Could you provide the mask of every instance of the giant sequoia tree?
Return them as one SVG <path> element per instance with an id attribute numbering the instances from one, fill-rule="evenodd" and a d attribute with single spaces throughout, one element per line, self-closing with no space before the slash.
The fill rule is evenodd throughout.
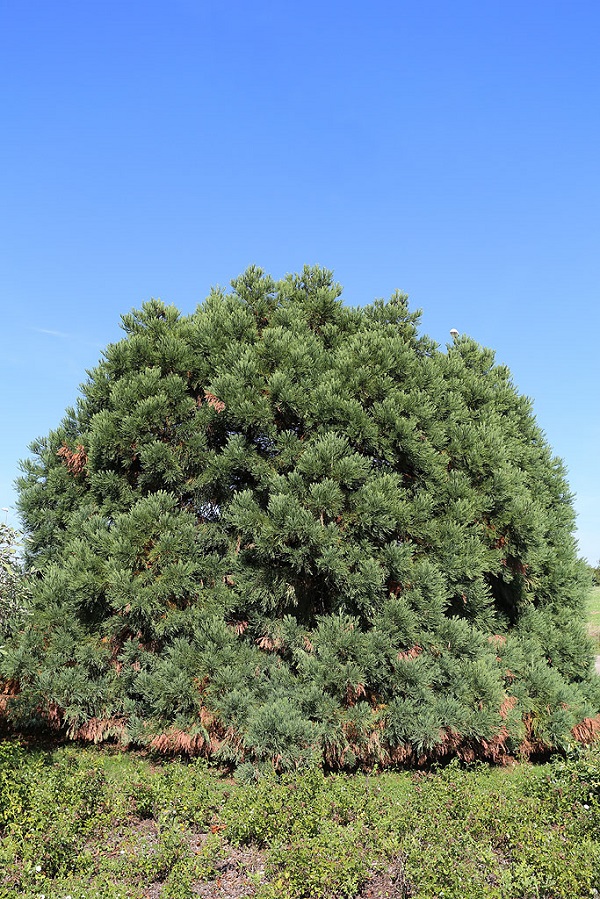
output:
<path id="1" fill-rule="evenodd" d="M 329 271 L 308 268 L 277 283 L 254 267 L 232 283 L 232 292 L 215 291 L 188 317 L 154 300 L 123 317 L 124 339 L 109 347 L 59 428 L 34 444 L 20 481 L 20 506 L 28 537 L 28 562 L 39 573 L 26 629 L 7 646 L 1 662 L 7 714 L 21 725 L 45 721 L 77 738 L 107 739 L 210 754 L 225 761 L 291 766 L 314 755 L 332 766 L 395 762 L 458 753 L 467 758 L 555 747 L 592 732 L 600 699 L 581 620 L 588 575 L 576 557 L 573 509 L 562 466 L 553 458 L 525 397 L 519 396 L 505 367 L 495 365 L 492 352 L 461 336 L 444 352 L 417 332 L 418 317 L 401 294 L 359 309 L 345 307 Z"/>

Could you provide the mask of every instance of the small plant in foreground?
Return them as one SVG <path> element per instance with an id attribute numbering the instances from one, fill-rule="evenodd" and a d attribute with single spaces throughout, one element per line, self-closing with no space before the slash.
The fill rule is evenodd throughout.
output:
<path id="1" fill-rule="evenodd" d="M 0 743 L 0 899 L 66 899 L 141 899 L 150 892 L 166 899 L 188 899 L 205 889 L 216 891 L 224 870 L 237 877 L 236 889 L 265 899 L 362 899 L 381 885 L 399 899 L 591 899 L 600 888 L 600 829 L 598 825 L 600 750 L 586 750 L 571 758 L 558 757 L 541 766 L 520 764 L 508 769 L 453 763 L 436 770 L 363 776 L 328 775 L 316 767 L 299 774 L 259 779 L 255 785 L 237 785 L 200 765 L 177 761 L 155 765 L 137 756 L 75 749 L 46 753 Z M 136 794 L 151 798 L 137 804 Z"/>

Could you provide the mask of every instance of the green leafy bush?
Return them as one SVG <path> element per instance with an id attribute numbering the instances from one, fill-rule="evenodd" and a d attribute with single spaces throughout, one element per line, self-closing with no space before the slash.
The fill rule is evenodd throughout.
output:
<path id="1" fill-rule="evenodd" d="M 315 766 L 302 773 L 258 779 L 255 784 L 238 785 L 201 766 L 174 760 L 161 764 L 129 754 L 65 748 L 52 753 L 26 750 L 10 742 L 0 745 L 0 898 L 63 899 L 68 896 L 81 898 L 140 899 L 146 894 L 182 899 L 205 893 L 227 895 L 227 876 L 238 893 L 268 899 L 329 899 L 389 894 L 401 899 L 585 899 L 600 890 L 600 846 L 598 820 L 599 753 L 597 749 L 537 766 L 488 767 L 482 763 L 466 767 L 455 762 L 433 772 L 325 776 Z M 142 815 L 135 799 L 141 789 L 155 798 Z M 187 808 L 176 802 L 175 783 L 187 797 Z"/>

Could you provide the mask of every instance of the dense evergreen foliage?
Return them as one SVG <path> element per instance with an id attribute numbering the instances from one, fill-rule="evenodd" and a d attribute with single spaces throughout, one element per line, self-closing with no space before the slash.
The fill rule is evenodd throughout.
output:
<path id="1" fill-rule="evenodd" d="M 28 564 L 38 571 L 30 625 L 6 648 L 1 664 L 5 682 L 15 685 L 7 713 L 21 724 L 45 720 L 79 738 L 120 740 L 213 755 L 225 761 L 290 767 L 314 755 L 333 766 L 395 762 L 456 752 L 466 757 L 562 746 L 576 735 L 591 734 L 600 699 L 581 616 L 589 577 L 576 555 L 573 508 L 562 465 L 552 454 L 525 398 L 517 394 L 507 369 L 469 338 L 459 336 L 445 352 L 417 331 L 418 318 L 401 294 L 359 309 L 344 306 L 330 272 L 314 268 L 276 282 L 254 267 L 232 283 L 232 293 L 216 290 L 189 317 L 155 300 L 122 318 L 126 338 L 109 347 L 59 428 L 34 443 L 20 482 L 20 506 L 28 537 Z"/>

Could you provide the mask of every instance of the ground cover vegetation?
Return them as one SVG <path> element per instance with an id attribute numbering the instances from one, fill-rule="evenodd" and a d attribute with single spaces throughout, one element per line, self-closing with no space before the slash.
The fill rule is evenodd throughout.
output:
<path id="1" fill-rule="evenodd" d="M 573 507 L 562 464 L 553 457 L 526 398 L 518 394 L 507 369 L 467 336 L 442 349 L 418 332 L 418 317 L 402 294 L 359 308 L 345 307 L 331 273 L 314 267 L 276 282 L 254 267 L 233 282 L 231 291 L 216 290 L 189 316 L 154 300 L 123 317 L 124 339 L 108 347 L 59 427 L 34 443 L 19 485 L 32 594 L 27 616 L 6 637 L 0 658 L 3 719 L 15 728 L 51 727 L 74 738 L 204 755 L 232 768 L 289 770 L 317 762 L 334 769 L 423 763 L 455 753 L 464 760 L 544 752 L 594 738 L 600 694 L 584 623 L 589 573 L 575 552 Z"/>
<path id="2" fill-rule="evenodd" d="M 0 899 L 189 899 L 193 896 L 237 899 L 254 896 L 258 899 L 367 899 L 582 899 L 597 896 L 600 886 L 600 756 L 596 748 L 536 766 L 522 763 L 508 767 L 464 766 L 455 761 L 438 771 L 325 776 L 319 767 L 244 784 L 221 778 L 203 760 L 162 762 L 137 755 L 71 747 L 42 752 L 9 741 L 0 745 Z"/>

